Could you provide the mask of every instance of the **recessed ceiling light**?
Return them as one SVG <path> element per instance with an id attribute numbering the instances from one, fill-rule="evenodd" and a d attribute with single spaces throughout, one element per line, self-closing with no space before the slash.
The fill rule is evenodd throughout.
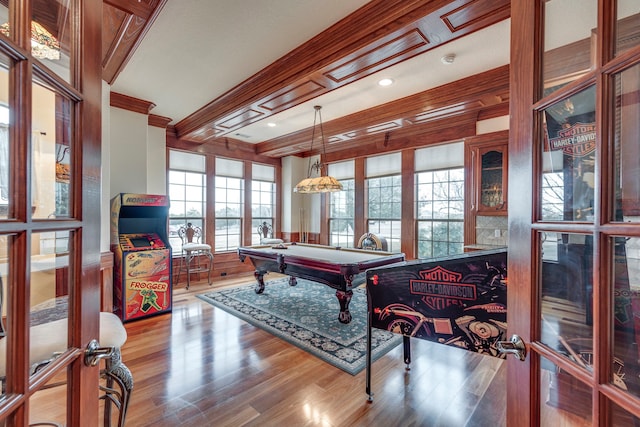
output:
<path id="1" fill-rule="evenodd" d="M 390 78 L 382 78 L 378 83 L 378 85 L 383 86 L 389 86 L 393 84 L 394 82 L 394 80 Z"/>
<path id="2" fill-rule="evenodd" d="M 452 53 L 450 54 L 445 55 L 441 58 L 441 62 L 446 65 L 452 64 L 455 61 L 456 55 Z"/>
<path id="3" fill-rule="evenodd" d="M 266 124 L 268 125 L 266 126 L 271 127 L 276 127 L 276 123 L 272 122 L 270 122 Z"/>

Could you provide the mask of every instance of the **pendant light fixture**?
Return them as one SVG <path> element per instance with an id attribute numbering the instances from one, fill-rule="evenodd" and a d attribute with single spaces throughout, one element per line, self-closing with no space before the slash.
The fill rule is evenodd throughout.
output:
<path id="1" fill-rule="evenodd" d="M 307 194 L 314 193 L 320 193 L 341 191 L 343 188 L 341 182 L 330 176 L 323 176 L 323 169 L 325 166 L 318 160 L 312 164 L 310 155 L 307 178 L 300 181 L 296 186 L 293 191 L 297 193 Z M 315 137 L 316 123 L 319 122 L 320 136 L 323 151 L 322 155 L 326 157 L 326 150 L 324 136 L 321 113 L 321 106 L 314 106 L 315 111 L 310 150 L 312 151 Z M 314 171 L 319 176 L 310 177 Z"/>

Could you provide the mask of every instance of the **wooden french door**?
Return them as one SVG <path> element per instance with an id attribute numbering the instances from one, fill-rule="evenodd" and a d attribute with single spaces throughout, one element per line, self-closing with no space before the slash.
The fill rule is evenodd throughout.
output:
<path id="1" fill-rule="evenodd" d="M 98 0 L 0 0 L 0 278 L 2 286 L 0 336 L 0 426 L 23 426 L 40 423 L 56 423 L 72 426 L 98 426 L 98 368 L 84 364 L 85 349 L 90 341 L 98 336 L 99 318 L 101 90 L 101 36 L 102 2 Z M 51 398 L 40 399 L 47 392 Z"/>
<path id="2" fill-rule="evenodd" d="M 528 353 L 523 361 L 508 357 L 508 425 L 640 426 L 640 9 L 637 0 L 519 0 L 511 2 L 511 120 L 509 153 L 509 330 L 523 339 Z"/>

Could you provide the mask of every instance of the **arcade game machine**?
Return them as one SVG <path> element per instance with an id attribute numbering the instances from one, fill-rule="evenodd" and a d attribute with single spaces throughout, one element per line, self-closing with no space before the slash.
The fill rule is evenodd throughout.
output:
<path id="1" fill-rule="evenodd" d="M 111 249 L 114 254 L 114 312 L 124 322 L 172 311 L 171 258 L 171 248 L 167 234 L 169 203 L 168 196 L 124 193 L 120 193 L 111 200 Z"/>

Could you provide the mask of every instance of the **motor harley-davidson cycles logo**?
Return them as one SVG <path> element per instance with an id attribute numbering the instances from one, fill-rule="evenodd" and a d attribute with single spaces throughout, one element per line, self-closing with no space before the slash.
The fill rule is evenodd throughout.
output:
<path id="1" fill-rule="evenodd" d="M 557 131 L 557 136 L 549 139 L 549 148 L 551 151 L 562 150 L 564 154 L 575 157 L 582 157 L 594 152 L 596 145 L 596 126 L 592 123 L 582 123 L 578 122 L 571 126 Z"/>
<path id="2" fill-rule="evenodd" d="M 459 304 L 461 300 L 471 301 L 475 301 L 477 297 L 477 290 L 475 284 L 462 283 L 462 274 L 454 271 L 450 271 L 440 266 L 428 270 L 420 271 L 421 279 L 410 280 L 410 292 L 415 295 L 421 295 L 424 302 L 432 309 L 441 309 L 453 304 Z"/>

